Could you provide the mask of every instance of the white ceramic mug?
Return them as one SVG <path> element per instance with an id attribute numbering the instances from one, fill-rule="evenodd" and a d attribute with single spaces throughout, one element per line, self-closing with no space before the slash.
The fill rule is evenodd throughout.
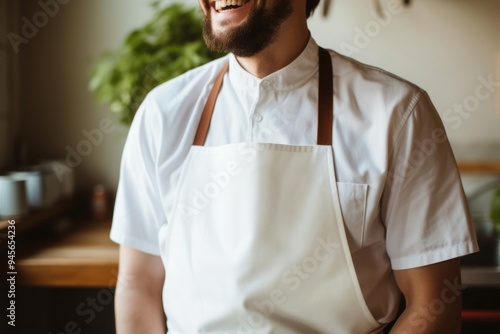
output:
<path id="1" fill-rule="evenodd" d="M 10 177 L 16 180 L 22 180 L 26 181 L 26 189 L 29 207 L 33 209 L 38 209 L 42 208 L 45 200 L 46 193 L 43 176 L 42 172 L 37 170 L 27 170 L 25 171 L 16 171 L 9 174 Z"/>
<path id="2" fill-rule="evenodd" d="M 28 205 L 26 189 L 26 181 L 22 180 L 16 180 L 9 176 L 0 176 L 0 217 L 7 218 L 21 216 L 28 214 L 29 210 Z"/>

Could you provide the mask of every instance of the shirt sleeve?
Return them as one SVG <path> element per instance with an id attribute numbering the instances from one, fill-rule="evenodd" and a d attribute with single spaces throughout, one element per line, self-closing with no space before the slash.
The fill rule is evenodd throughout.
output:
<path id="1" fill-rule="evenodd" d="M 152 255 L 159 255 L 158 232 L 161 225 L 166 222 L 160 199 L 155 170 L 157 151 L 155 143 L 155 121 L 154 110 L 148 110 L 147 97 L 136 113 L 128 134 L 121 160 L 120 175 L 110 236 L 114 242 L 131 247 Z"/>
<path id="2" fill-rule="evenodd" d="M 478 251 L 475 233 L 457 166 L 441 120 L 426 92 L 421 92 L 415 99 L 413 105 L 408 110 L 392 148 L 389 160 L 389 173 L 382 198 L 381 208 L 382 218 L 386 227 L 386 246 L 393 270 L 400 270 L 423 266 L 462 256 Z"/>

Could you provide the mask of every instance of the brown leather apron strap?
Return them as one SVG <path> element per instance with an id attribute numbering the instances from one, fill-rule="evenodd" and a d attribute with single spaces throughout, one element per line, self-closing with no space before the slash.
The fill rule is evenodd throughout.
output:
<path id="1" fill-rule="evenodd" d="M 225 64 L 225 65 L 219 74 L 218 74 L 204 108 L 198 127 L 193 143 L 193 145 L 198 146 L 204 146 L 204 145 L 208 131 L 212 117 L 216 101 L 222 85 L 224 76 L 227 71 L 229 66 L 229 62 Z"/>
<path id="2" fill-rule="evenodd" d="M 333 74 L 331 57 L 328 51 L 320 47 L 319 50 L 319 86 L 318 109 L 318 120 L 317 143 L 319 145 L 332 145 L 333 113 Z"/>
<path id="3" fill-rule="evenodd" d="M 319 78 L 318 87 L 319 91 L 318 102 L 318 120 L 317 145 L 332 145 L 333 113 L 333 73 L 331 59 L 329 52 L 319 46 Z M 218 75 L 215 81 L 204 108 L 198 127 L 193 143 L 196 146 L 204 146 L 214 109 L 216 101 L 222 85 L 223 78 L 229 68 L 229 63 L 227 63 Z"/>

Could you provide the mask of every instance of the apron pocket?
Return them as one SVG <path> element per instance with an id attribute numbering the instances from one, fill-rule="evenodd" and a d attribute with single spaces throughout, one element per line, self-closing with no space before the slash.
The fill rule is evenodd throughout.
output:
<path id="1" fill-rule="evenodd" d="M 365 224 L 365 217 L 366 203 L 368 188 L 368 184 L 361 184 L 337 182 L 337 186 L 338 192 L 342 215 L 346 229 L 347 238 L 351 254 L 363 247 Z"/>

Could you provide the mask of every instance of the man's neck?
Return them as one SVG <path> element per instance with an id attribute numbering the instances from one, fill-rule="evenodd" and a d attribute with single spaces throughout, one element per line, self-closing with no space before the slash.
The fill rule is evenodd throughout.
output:
<path id="1" fill-rule="evenodd" d="M 283 68 L 292 62 L 300 55 L 307 45 L 310 36 L 305 19 L 298 21 L 303 24 L 297 24 L 297 20 L 288 20 L 283 23 L 278 34 L 273 42 L 267 47 L 256 55 L 249 57 L 236 57 L 241 66 L 247 71 L 258 78 L 262 78 Z"/>

